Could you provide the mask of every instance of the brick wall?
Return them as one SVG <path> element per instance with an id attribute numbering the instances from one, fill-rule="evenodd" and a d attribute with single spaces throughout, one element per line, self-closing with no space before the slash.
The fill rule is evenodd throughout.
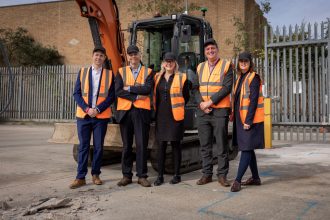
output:
<path id="1" fill-rule="evenodd" d="M 54 46 L 59 50 L 60 54 L 65 55 L 65 64 L 83 64 L 90 63 L 91 59 L 91 51 L 93 47 L 92 39 L 87 19 L 80 16 L 80 11 L 75 1 L 66 1 L 36 4 L 7 7 L 0 8 L 0 15 L 2 19 L 0 28 L 10 28 L 23 27 L 27 29 L 35 39 L 45 45 Z M 234 38 L 236 31 L 232 20 L 234 16 L 242 19 L 249 27 L 249 32 L 250 46 L 254 47 L 263 44 L 261 42 L 263 34 L 257 31 L 257 27 L 265 18 L 261 15 L 259 7 L 254 0 L 191 0 L 188 2 L 193 2 L 202 7 L 209 8 L 206 14 L 206 18 L 210 23 L 213 29 L 214 38 L 218 41 L 221 56 L 230 58 L 233 54 L 232 45 L 226 45 L 225 40 Z M 130 0 L 117 0 L 119 10 L 122 29 L 126 29 L 131 22 L 134 14 L 128 7 L 134 1 Z M 138 16 L 139 19 L 151 17 L 150 14 L 142 14 Z M 129 33 L 124 31 L 126 46 L 129 38 Z M 192 15 L 201 16 L 201 12 L 191 12 Z"/>
<path id="2" fill-rule="evenodd" d="M 81 17 L 79 8 L 74 1 L 66 1 L 64 2 L 58 2 L 27 5 L 0 8 L 0 16 L 2 21 L 0 25 L 0 28 L 10 28 L 23 27 L 27 29 L 36 40 L 47 46 L 55 46 L 65 58 L 65 63 L 70 64 L 83 64 L 91 62 L 91 49 L 93 45 L 92 39 L 87 19 Z"/>
<path id="3" fill-rule="evenodd" d="M 249 48 L 261 48 L 265 45 L 263 45 L 264 33 L 264 25 L 268 23 L 265 17 L 263 17 L 262 13 L 258 4 L 256 4 L 254 0 L 247 0 L 246 3 L 245 25 L 246 25 L 248 31 L 249 43 Z"/>

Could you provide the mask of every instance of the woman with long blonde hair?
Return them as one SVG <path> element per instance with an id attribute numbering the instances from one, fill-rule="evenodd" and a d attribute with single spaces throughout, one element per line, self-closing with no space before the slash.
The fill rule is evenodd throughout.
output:
<path id="1" fill-rule="evenodd" d="M 180 73 L 178 70 L 178 64 L 175 55 L 169 52 L 164 55 L 164 60 L 161 65 L 161 71 L 155 75 L 154 82 L 155 82 L 154 91 L 154 108 L 156 112 L 156 138 L 159 144 L 158 151 L 158 177 L 154 183 L 155 187 L 164 183 L 165 158 L 167 145 L 169 141 L 172 147 L 174 167 L 174 175 L 170 183 L 175 184 L 181 182 L 180 170 L 182 153 L 181 152 L 181 140 L 183 139 L 184 127 L 184 108 L 185 104 L 189 99 L 189 83 L 185 73 Z"/>

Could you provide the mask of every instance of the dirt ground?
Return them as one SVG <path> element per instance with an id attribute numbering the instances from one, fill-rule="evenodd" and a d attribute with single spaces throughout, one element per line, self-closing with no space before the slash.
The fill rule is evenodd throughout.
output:
<path id="1" fill-rule="evenodd" d="M 53 144 L 47 142 L 53 131 L 53 127 L 49 125 L 16 125 L 0 124 L 0 219 L 150 219 L 328 219 L 330 215 L 330 144 L 315 144 L 301 143 L 291 144 L 275 143 L 275 148 L 268 150 L 257 150 L 257 157 L 263 186 L 244 187 L 239 193 L 231 193 L 229 188 L 221 187 L 215 180 L 211 183 L 200 187 L 195 184 L 202 174 L 200 170 L 182 175 L 183 182 L 174 186 L 167 183 L 158 187 L 143 188 L 135 182 L 127 187 L 119 187 L 115 184 L 121 179 L 121 168 L 119 163 L 103 167 L 101 177 L 104 181 L 104 185 L 96 186 L 91 184 L 91 176 L 87 176 L 87 186 L 73 190 L 68 187 L 74 178 L 76 171 L 76 164 L 72 156 L 72 145 L 66 144 Z M 22 216 L 36 205 L 52 198 L 71 200 L 65 207 L 54 209 L 45 209 L 30 215 Z M 230 163 L 229 179 L 233 181 L 237 170 L 238 158 Z M 156 179 L 156 173 L 149 165 L 149 178 L 152 183 Z M 170 180 L 171 176 L 166 176 L 166 182 Z M 250 175 L 248 170 L 246 177 Z"/>

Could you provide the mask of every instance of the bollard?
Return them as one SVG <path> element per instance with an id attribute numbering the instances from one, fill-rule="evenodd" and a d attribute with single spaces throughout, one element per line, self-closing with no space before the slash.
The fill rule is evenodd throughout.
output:
<path id="1" fill-rule="evenodd" d="M 270 149 L 272 146 L 272 121 L 271 104 L 271 98 L 264 98 L 264 134 L 265 144 L 265 148 Z"/>

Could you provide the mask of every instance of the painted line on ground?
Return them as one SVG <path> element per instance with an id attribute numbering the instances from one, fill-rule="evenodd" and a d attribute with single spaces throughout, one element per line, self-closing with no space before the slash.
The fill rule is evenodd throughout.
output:
<path id="1" fill-rule="evenodd" d="M 218 212 L 216 212 L 209 210 L 210 208 L 223 202 L 230 199 L 239 194 L 238 192 L 226 192 L 227 196 L 223 199 L 219 200 L 208 205 L 199 209 L 198 212 L 198 213 L 202 214 L 211 215 L 219 217 L 221 217 L 229 219 L 241 220 L 243 220 L 237 217 L 231 216 L 230 216 L 224 213 Z"/>

